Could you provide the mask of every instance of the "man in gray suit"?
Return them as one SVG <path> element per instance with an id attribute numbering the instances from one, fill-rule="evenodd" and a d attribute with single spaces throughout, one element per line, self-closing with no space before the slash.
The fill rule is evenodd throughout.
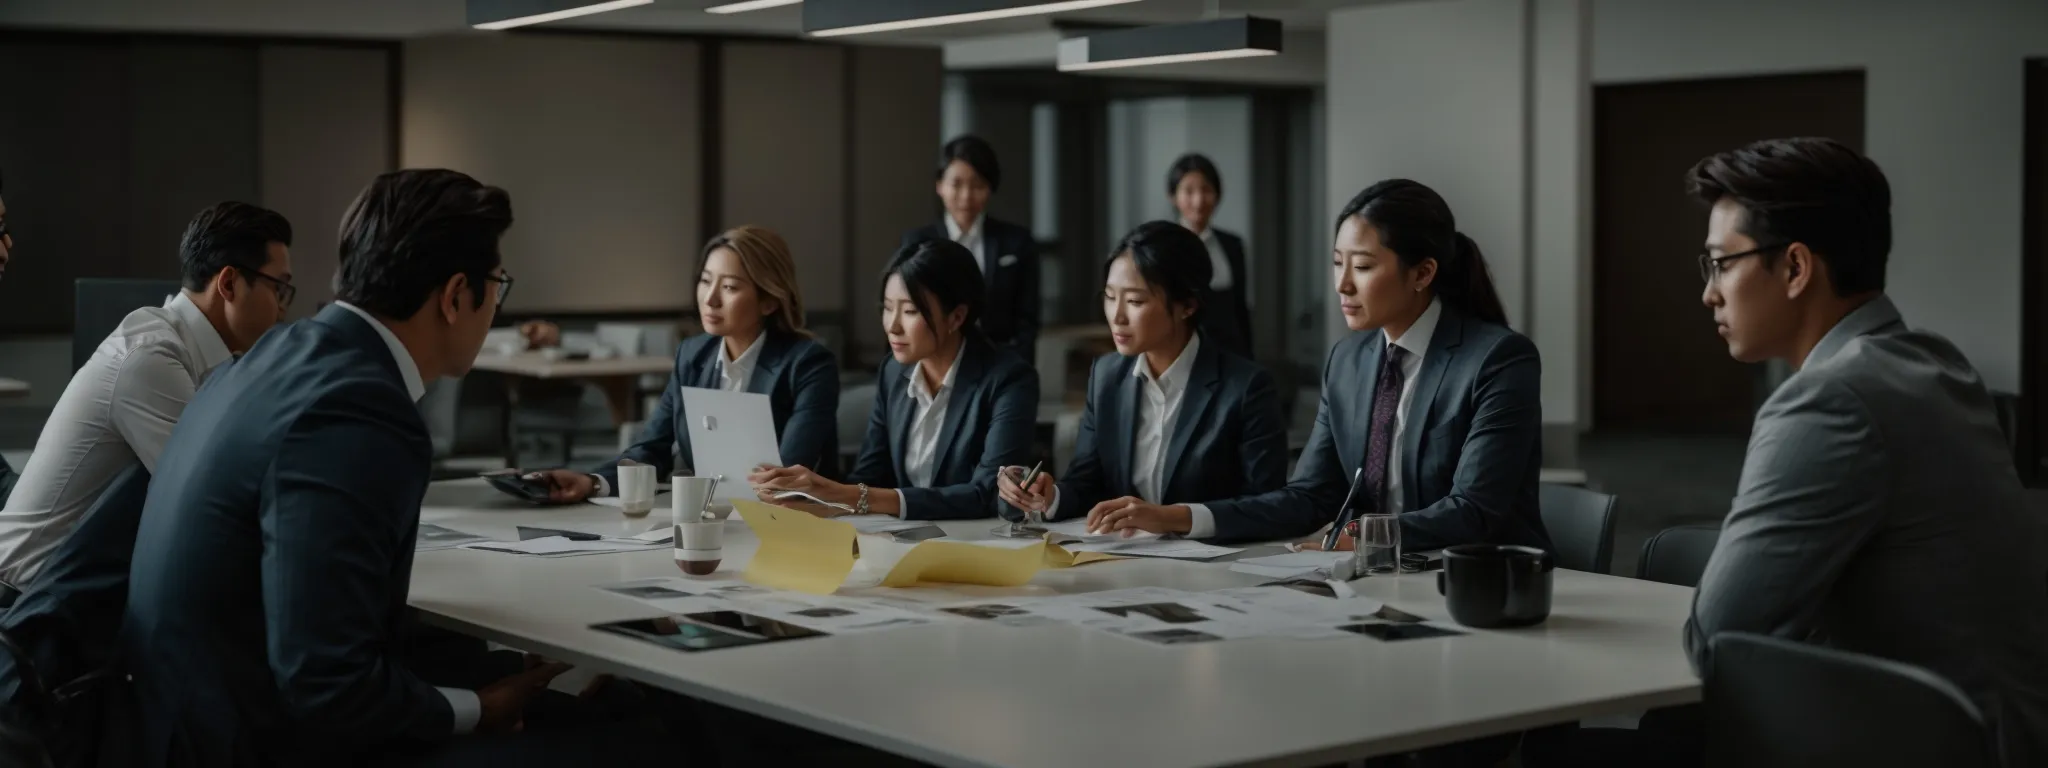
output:
<path id="1" fill-rule="evenodd" d="M 1698 591 L 1684 641 L 1696 669 L 1707 668 L 1709 639 L 1719 631 L 1744 631 L 1812 642 L 1918 665 L 1954 682 L 1974 700 L 1997 731 L 2007 765 L 2039 765 L 2048 760 L 2048 543 L 2024 507 L 2022 489 L 1984 384 L 1956 346 L 1936 335 L 1909 329 L 1883 290 L 1891 234 L 1889 186 L 1876 164 L 1831 139 L 1770 140 L 1705 158 L 1688 174 L 1692 194 L 1712 209 L 1700 266 L 1706 285 L 1703 298 L 1734 358 L 1748 363 L 1781 358 L 1797 369 L 1757 414 L 1738 493 Z"/>

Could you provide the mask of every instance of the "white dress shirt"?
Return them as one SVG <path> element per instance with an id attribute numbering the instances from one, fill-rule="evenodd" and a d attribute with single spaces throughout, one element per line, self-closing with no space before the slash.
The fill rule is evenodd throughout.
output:
<path id="1" fill-rule="evenodd" d="M 922 371 L 929 360 L 921 362 L 908 371 L 907 395 L 914 401 L 913 420 L 904 452 L 905 472 L 913 487 L 928 488 L 932 486 L 938 461 L 936 450 L 960 364 L 960 354 L 956 351 L 953 363 L 943 377 L 938 391 L 934 392 L 927 387 Z M 899 494 L 899 516 L 908 519 L 907 505 Z"/>
<path id="2" fill-rule="evenodd" d="M 1151 504 L 1164 504 L 1164 485 L 1167 455 L 1182 406 L 1192 366 L 1200 347 L 1200 334 L 1194 334 L 1179 354 L 1158 377 L 1154 377 L 1142 356 L 1134 361 L 1132 376 L 1141 381 L 1131 466 L 1134 475 L 1132 482 L 1137 497 Z M 1060 505 L 1059 493 L 1056 488 L 1047 513 L 1047 519 L 1057 519 Z M 1189 504 L 1197 517 L 1209 516 L 1207 508 L 1199 504 Z M 1105 432 L 1099 424 L 1097 434 Z"/>
<path id="3" fill-rule="evenodd" d="M 971 226 L 963 232 L 951 214 L 943 216 L 950 239 L 966 247 L 973 255 L 977 264 L 985 275 L 987 271 L 985 253 L 984 226 L 987 214 L 978 214 Z"/>
<path id="4" fill-rule="evenodd" d="M 145 307 L 129 313 L 74 375 L 58 401 L 0 517 L 0 581 L 24 589 L 118 473 L 139 461 L 151 473 L 178 419 L 209 371 L 231 359 L 230 349 L 200 309 L 181 293 L 161 307 Z"/>
<path id="5" fill-rule="evenodd" d="M 1397 339 L 1383 335 L 1385 343 L 1401 348 L 1405 353 L 1402 360 L 1403 386 L 1396 410 L 1394 434 L 1388 458 L 1385 513 L 1398 514 L 1404 511 L 1402 464 L 1402 441 L 1416 390 L 1418 375 L 1441 316 L 1441 300 L 1432 300 L 1431 304 L 1410 328 Z M 1215 531 L 1213 516 L 1205 508 L 1195 514 L 1189 538 L 1213 537 Z M 1366 373 L 1377 378 L 1377 370 Z"/>
<path id="6" fill-rule="evenodd" d="M 425 394 L 425 384 L 416 362 L 409 351 L 386 325 L 364 310 L 346 302 L 338 301 L 333 303 L 359 316 L 373 328 L 383 341 L 398 367 L 411 399 L 416 402 Z M 480 700 L 476 692 L 462 688 L 436 688 L 448 700 L 453 716 L 453 733 L 466 734 L 473 732 L 480 720 L 482 712 Z"/>
<path id="7" fill-rule="evenodd" d="M 1232 288 L 1234 284 L 1234 277 L 1227 254 L 1212 228 L 1205 228 L 1195 231 L 1204 244 L 1212 263 L 1212 277 L 1209 285 L 1209 289 L 1220 291 Z M 1183 226 L 1193 230 L 1184 220 Z"/>

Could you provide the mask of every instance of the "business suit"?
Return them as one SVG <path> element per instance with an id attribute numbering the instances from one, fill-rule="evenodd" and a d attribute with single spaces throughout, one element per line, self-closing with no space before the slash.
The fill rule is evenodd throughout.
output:
<path id="1" fill-rule="evenodd" d="M 912 481 L 906 456 L 918 405 L 908 392 L 917 367 L 886 360 L 878 372 L 876 399 L 861 453 L 846 482 L 895 489 L 903 502 L 905 519 L 930 520 L 984 518 L 995 514 L 997 474 L 1004 465 L 1030 464 L 1039 393 L 1037 373 L 1014 354 L 978 337 L 968 338 L 954 364 L 957 369 L 933 453 L 935 463 L 929 487 L 917 487 Z"/>
<path id="2" fill-rule="evenodd" d="M 1286 432 L 1272 375 L 1256 364 L 1209 342 L 1206 332 L 1194 358 L 1164 454 L 1160 498 L 1146 500 L 1158 504 L 1199 503 L 1269 492 L 1285 485 L 1288 459 Z M 1144 359 L 1112 353 L 1098 358 L 1093 367 L 1073 460 L 1057 484 L 1059 500 L 1058 518 L 1082 517 L 1097 504 L 1117 497 L 1138 496 L 1137 473 L 1148 469 L 1136 466 L 1135 442 L 1145 383 L 1133 372 Z M 1004 504 L 1006 517 L 1016 513 Z"/>
<path id="3" fill-rule="evenodd" d="M 244 358 L 213 378 L 191 402 L 160 459 L 136 536 L 122 649 L 136 684 L 144 736 L 141 748 L 148 765 L 311 764 L 447 740 L 455 723 L 450 700 L 396 661 L 419 515 L 431 465 L 430 437 L 394 358 L 376 328 L 347 308 L 332 304 L 313 318 L 270 331 Z"/>
<path id="4" fill-rule="evenodd" d="M 987 337 L 998 346 L 1010 350 L 1029 365 L 1035 360 L 1035 342 L 1041 326 L 1040 287 L 1040 268 L 1036 239 L 1029 229 L 985 215 L 982 220 L 983 249 L 981 263 L 986 292 L 980 324 Z M 903 249 L 926 240 L 951 240 L 946 223 L 942 221 L 908 231 L 900 242 Z"/>
<path id="5" fill-rule="evenodd" d="M 1536 504 L 1540 463 L 1540 360 L 1532 342 L 1505 327 L 1475 318 L 1441 300 L 1441 314 L 1424 355 L 1405 427 L 1397 436 L 1401 461 L 1387 470 L 1400 472 L 1402 543 L 1407 551 L 1429 550 L 1456 544 L 1482 542 L 1551 547 Z M 1364 463 L 1379 371 L 1387 343 L 1381 330 L 1352 333 L 1333 346 L 1325 365 L 1317 420 L 1290 482 L 1277 491 L 1246 498 L 1209 503 L 1218 540 L 1265 540 L 1305 536 L 1335 519 L 1357 469 Z"/>
<path id="6" fill-rule="evenodd" d="M 1205 289 L 1203 298 L 1202 329 L 1206 339 L 1244 358 L 1254 358 L 1251 312 L 1248 301 L 1248 281 L 1244 241 L 1239 235 L 1211 227 L 1206 234 L 1214 239 L 1224 255 L 1232 281 L 1230 287 L 1222 290 Z"/>
<path id="7" fill-rule="evenodd" d="M 765 331 L 760 356 L 747 383 L 747 392 L 768 395 L 783 465 L 803 465 L 827 477 L 836 475 L 838 459 L 837 411 L 840 388 L 835 356 L 815 341 L 792 333 Z M 686 470 L 695 464 L 680 387 L 721 388 L 720 362 L 724 355 L 723 337 L 706 334 L 685 339 L 679 346 L 674 370 L 659 405 L 635 441 L 619 458 L 656 466 L 657 476 L 665 478 L 679 469 Z M 596 469 L 610 486 L 616 489 L 618 459 Z"/>
<path id="8" fill-rule="evenodd" d="M 1697 669 L 1709 664 L 1707 640 L 1720 631 L 1743 631 L 1813 642 L 1924 667 L 1960 686 L 1995 727 L 2007 766 L 2048 764 L 2048 538 L 2029 509 L 2000 429 L 1994 404 L 1977 372 L 1954 346 L 1940 336 L 1908 329 L 1891 300 L 1880 296 L 1845 316 L 1808 355 L 1802 368 L 1771 395 L 1756 417 L 1739 489 L 1695 598 L 1684 641 Z"/>

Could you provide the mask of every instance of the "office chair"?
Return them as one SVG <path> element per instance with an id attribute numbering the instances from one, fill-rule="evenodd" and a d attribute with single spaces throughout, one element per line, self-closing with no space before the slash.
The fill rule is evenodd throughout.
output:
<path id="1" fill-rule="evenodd" d="M 1637 566 L 1636 578 L 1644 580 L 1689 587 L 1697 587 L 1703 575 L 1709 559 L 1717 544 L 1721 527 L 1717 524 L 1693 524 L 1671 527 L 1659 532 L 1645 541 Z"/>
<path id="2" fill-rule="evenodd" d="M 74 325 L 72 336 L 72 367 L 74 374 L 129 313 L 141 307 L 160 307 L 181 291 L 181 282 L 176 280 L 80 278 L 75 281 Z"/>
<path id="3" fill-rule="evenodd" d="M 1601 574 L 1607 574 L 1611 568 L 1616 496 L 1574 486 L 1544 483 L 1539 486 L 1539 505 L 1542 521 L 1554 548 L 1558 567 Z"/>
<path id="4" fill-rule="evenodd" d="M 1710 639 L 1711 657 L 1704 681 L 1707 765 L 1764 768 L 1815 766 L 1993 768 L 2000 765 L 1992 732 L 1978 708 L 1952 683 L 1922 668 L 1879 658 L 1748 633 L 1723 632 Z"/>

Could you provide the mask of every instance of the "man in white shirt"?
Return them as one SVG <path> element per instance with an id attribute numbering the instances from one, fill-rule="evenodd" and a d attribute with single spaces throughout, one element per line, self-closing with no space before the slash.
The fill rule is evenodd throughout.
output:
<path id="1" fill-rule="evenodd" d="M 144 307 L 129 314 L 78 370 L 60 398 L 0 516 L 0 585 L 0 601 L 12 603 L 12 590 L 25 589 L 48 558 L 117 474 L 139 461 L 151 473 L 182 412 L 208 373 L 249 348 L 284 316 L 294 294 L 289 253 L 292 232 L 288 221 L 276 212 L 243 203 L 225 202 L 201 211 L 188 226 L 179 245 L 183 290 L 161 307 Z"/>

